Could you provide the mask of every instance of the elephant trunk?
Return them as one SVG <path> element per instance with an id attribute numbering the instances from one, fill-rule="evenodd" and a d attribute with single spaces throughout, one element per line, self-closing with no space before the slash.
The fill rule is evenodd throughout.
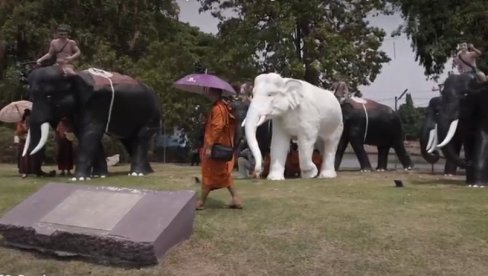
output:
<path id="1" fill-rule="evenodd" d="M 457 128 L 458 123 L 458 119 L 456 119 L 451 122 L 447 121 L 446 123 L 443 121 L 439 121 L 438 130 L 438 137 L 440 138 L 444 137 L 443 142 L 436 147 L 442 148 L 442 151 L 446 158 L 458 166 L 462 168 L 466 168 L 466 164 L 465 160 L 461 159 L 459 155 L 457 154 L 453 143 L 449 143 L 455 135 Z M 449 125 L 449 127 L 446 126 Z"/>
<path id="2" fill-rule="evenodd" d="M 421 154 L 424 159 L 425 160 L 429 163 L 432 164 L 437 163 L 440 157 L 438 151 L 431 151 L 431 149 L 435 149 L 436 145 L 437 137 L 436 139 L 437 135 L 435 128 L 431 128 L 426 122 L 422 128 L 422 133 L 420 139 L 420 144 Z"/>
<path id="3" fill-rule="evenodd" d="M 254 109 L 252 103 L 246 116 L 245 123 L 245 134 L 248 145 L 252 153 L 255 160 L 255 174 L 258 178 L 262 170 L 262 156 L 257 140 L 256 136 L 256 132 L 258 125 L 258 123 L 262 120 L 261 117 L 255 108 Z"/>

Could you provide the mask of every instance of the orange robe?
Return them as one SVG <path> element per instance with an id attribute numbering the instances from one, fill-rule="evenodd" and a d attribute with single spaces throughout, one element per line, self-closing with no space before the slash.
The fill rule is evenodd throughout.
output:
<path id="1" fill-rule="evenodd" d="M 300 167 L 299 159 L 299 155 L 298 151 L 290 151 L 288 154 L 285 165 L 285 170 L 284 174 L 285 178 L 290 178 L 299 177 L 301 172 Z"/>
<path id="2" fill-rule="evenodd" d="M 322 161 L 322 155 L 321 157 L 320 153 L 314 151 L 313 155 L 312 156 L 312 160 L 314 164 L 315 164 L 317 168 L 319 173 L 320 173 L 321 169 Z"/>
<path id="3" fill-rule="evenodd" d="M 232 147 L 234 143 L 234 138 L 236 121 L 231 113 L 230 108 L 224 101 L 219 100 L 214 103 L 211 110 L 205 127 L 204 142 L 201 159 L 202 179 L 202 185 L 212 190 L 229 187 L 233 184 L 232 172 L 234 167 L 235 155 L 231 161 L 226 162 L 224 161 L 214 160 L 209 157 L 205 156 L 205 152 L 217 143 Z"/>

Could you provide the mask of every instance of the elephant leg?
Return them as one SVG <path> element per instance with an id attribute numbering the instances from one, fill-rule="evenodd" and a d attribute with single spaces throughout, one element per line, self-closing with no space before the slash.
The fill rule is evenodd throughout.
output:
<path id="1" fill-rule="evenodd" d="M 91 124 L 89 129 L 85 129 L 80 132 L 79 144 L 78 149 L 78 153 L 76 161 L 75 176 L 74 180 L 83 180 L 91 175 L 92 166 L 96 155 L 99 150 L 98 146 L 101 142 L 102 137 L 104 132 L 104 126 Z"/>
<path id="2" fill-rule="evenodd" d="M 483 186 L 488 184 L 488 164 L 487 160 L 488 154 L 488 134 L 480 130 L 477 134 L 477 137 L 475 145 L 475 151 L 473 155 L 473 184 L 478 185 L 483 185 Z"/>
<path id="3" fill-rule="evenodd" d="M 338 147 L 341 142 L 341 138 L 343 130 L 342 126 L 336 129 L 332 134 L 328 133 L 326 138 L 322 137 L 324 140 L 324 145 L 322 151 L 321 150 L 322 156 L 322 163 L 320 173 L 318 177 L 321 178 L 335 178 L 337 175 L 335 168 L 335 161 L 336 155 L 338 151 Z M 344 142 L 344 149 L 341 151 L 344 152 L 346 145 L 347 147 L 347 142 Z"/>
<path id="4" fill-rule="evenodd" d="M 387 166 L 389 150 L 390 148 L 387 146 L 379 146 L 378 149 L 378 162 L 376 170 L 379 171 L 383 171 L 387 170 Z"/>
<path id="5" fill-rule="evenodd" d="M 92 175 L 95 177 L 99 176 L 100 177 L 104 178 L 108 173 L 107 163 L 106 161 L 104 149 L 103 144 L 100 142 L 98 146 L 98 149 L 95 154 L 93 166 Z"/>
<path id="6" fill-rule="evenodd" d="M 465 136 L 464 142 L 463 140 L 464 145 L 464 149 L 466 164 L 465 172 L 466 174 L 466 184 L 470 185 L 475 183 L 474 178 L 474 170 L 473 161 L 475 154 L 475 144 L 476 142 L 474 138 L 474 134 L 470 133 Z"/>
<path id="7" fill-rule="evenodd" d="M 314 148 L 315 141 L 309 139 L 309 137 L 315 137 L 311 135 L 303 136 L 305 135 L 299 135 L 298 138 L 299 163 L 300 164 L 301 176 L 303 178 L 312 178 L 317 176 L 318 170 L 312 160 L 312 156 Z"/>
<path id="8" fill-rule="evenodd" d="M 349 142 L 345 135 L 343 135 L 338 145 L 338 148 L 335 157 L 335 170 L 339 170 L 342 159 L 345 151 Z M 321 153 L 323 153 L 324 152 L 322 148 Z"/>
<path id="9" fill-rule="evenodd" d="M 409 170 L 412 169 L 413 165 L 409 155 L 408 154 L 403 143 L 403 141 L 399 141 L 394 145 L 394 149 L 401 163 L 405 170 Z"/>
<path id="10" fill-rule="evenodd" d="M 131 142 L 131 174 L 140 176 L 146 174 L 154 172 L 149 163 L 148 154 L 150 140 L 152 134 L 148 127 L 143 127 L 139 132 L 136 139 Z"/>
<path id="11" fill-rule="evenodd" d="M 444 175 L 456 175 L 457 173 L 457 166 L 455 163 L 448 160 L 446 160 L 444 168 Z M 455 150 L 458 155 L 460 153 L 462 145 L 461 143 L 457 143 L 456 145 L 455 143 Z"/>
<path id="12" fill-rule="evenodd" d="M 354 138 L 355 139 L 351 139 L 351 144 L 360 164 L 361 170 L 362 171 L 371 171 L 372 169 L 368 156 L 364 148 L 363 142 L 362 139 Z"/>
<path id="13" fill-rule="evenodd" d="M 271 147 L 270 158 L 271 160 L 270 171 L 267 177 L 268 180 L 284 180 L 284 169 L 288 152 L 289 152 L 291 136 L 282 129 L 280 124 L 273 121 L 272 130 Z"/>

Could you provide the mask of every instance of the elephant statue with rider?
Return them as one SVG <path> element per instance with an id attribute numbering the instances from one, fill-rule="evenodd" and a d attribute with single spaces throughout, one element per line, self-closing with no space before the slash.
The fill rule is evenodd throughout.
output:
<path id="1" fill-rule="evenodd" d="M 130 155 L 131 159 L 130 170 L 131 175 L 142 175 L 153 172 L 148 160 L 148 152 L 151 137 L 161 129 L 161 111 L 159 98 L 150 87 L 128 76 L 93 68 L 77 72 L 73 74 L 66 74 L 58 65 L 54 66 L 35 68 L 28 75 L 28 93 L 33 103 L 30 127 L 23 154 L 34 154 L 43 148 L 46 144 L 50 125 L 53 129 L 63 117 L 69 118 L 73 124 L 74 133 L 78 140 L 78 152 L 75 162 L 76 166 L 74 180 L 84 180 L 92 176 L 105 177 L 108 173 L 104 150 L 101 141 L 104 133 L 120 140 Z"/>
<path id="2" fill-rule="evenodd" d="M 387 169 L 388 157 L 390 148 L 394 149 L 404 169 L 410 170 L 413 166 L 411 159 L 405 148 L 403 141 L 404 135 L 400 118 L 390 107 L 383 105 L 371 100 L 353 96 L 345 82 L 335 82 L 332 88 L 337 99 L 339 100 L 342 111 L 344 126 L 344 130 L 338 148 L 335 160 L 335 168 L 339 169 L 344 153 L 349 143 L 350 143 L 356 155 L 361 167 L 361 171 L 371 171 L 372 167 L 367 154 L 364 148 L 364 144 L 376 146 L 378 151 L 378 162 L 376 170 L 383 171 Z"/>
<path id="3" fill-rule="evenodd" d="M 428 163 L 433 164 L 438 162 L 440 158 L 440 155 L 436 146 L 438 142 L 437 133 L 441 103 L 441 97 L 439 96 L 431 99 L 425 111 L 425 117 L 422 126 L 420 140 L 419 139 L 421 155 Z M 459 156 L 462 145 L 462 136 L 458 128 L 451 142 L 453 145 L 455 153 Z M 444 170 L 444 175 L 455 175 L 457 172 L 457 165 L 453 161 L 446 159 Z"/>
<path id="4" fill-rule="evenodd" d="M 337 148 L 343 129 L 343 124 L 341 108 L 332 91 L 322 89 L 304 81 L 291 78 L 286 78 L 276 73 L 260 74 L 254 79 L 252 99 L 245 120 L 245 133 L 246 139 L 255 159 L 255 173 L 258 177 L 262 171 L 262 154 L 256 138 L 257 134 L 257 128 L 270 119 L 272 131 L 271 137 L 270 156 L 271 161 L 269 174 L 266 179 L 275 180 L 283 180 L 286 159 L 290 146 L 290 139 L 297 139 L 301 177 L 306 178 L 318 177 L 323 178 L 332 178 L 337 176 L 334 166 L 334 161 Z M 314 164 L 312 158 L 314 147 L 317 141 L 321 141 L 322 147 L 318 150 L 323 154 L 320 171 Z"/>
<path id="5" fill-rule="evenodd" d="M 437 139 L 438 143 L 434 143 L 431 147 L 440 148 L 447 159 L 466 170 L 466 183 L 471 186 L 478 187 L 483 187 L 488 184 L 488 111 L 487 107 L 488 101 L 488 83 L 477 83 L 475 75 L 468 73 L 458 75 L 452 74 L 448 76 L 441 91 L 439 110 L 437 121 Z M 457 149 L 459 139 L 462 141 L 464 148 L 464 158 L 461 158 Z M 461 138 L 456 138 L 459 134 Z"/>

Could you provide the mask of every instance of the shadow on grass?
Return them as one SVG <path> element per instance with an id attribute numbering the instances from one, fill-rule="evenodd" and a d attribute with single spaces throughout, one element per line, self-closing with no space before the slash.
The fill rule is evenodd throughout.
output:
<path id="1" fill-rule="evenodd" d="M 413 180 L 407 181 L 410 183 L 408 184 L 417 185 L 428 185 L 432 186 L 437 185 L 441 185 L 462 186 L 466 186 L 465 180 L 463 179 L 457 179 L 441 178 L 439 179 L 433 179 L 417 180 Z"/>

